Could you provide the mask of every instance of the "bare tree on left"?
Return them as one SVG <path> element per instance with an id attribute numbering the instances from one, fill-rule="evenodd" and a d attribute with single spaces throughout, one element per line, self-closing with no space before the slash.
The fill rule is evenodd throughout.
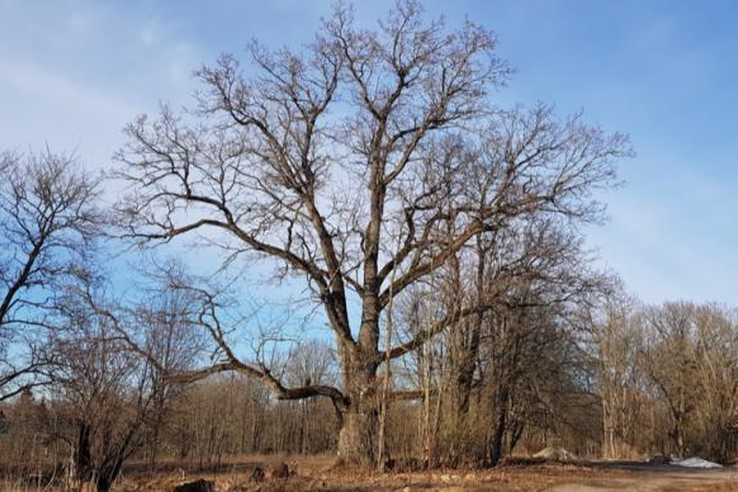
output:
<path id="1" fill-rule="evenodd" d="M 86 172 L 74 155 L 54 152 L 48 149 L 39 153 L 0 152 L 0 277 L 0 400 L 7 399 L 42 381 L 37 377 L 43 372 L 47 357 L 43 345 L 45 327 L 50 327 L 50 311 L 55 297 L 62 287 L 82 275 L 89 263 L 94 241 L 101 231 L 102 213 L 96 204 L 100 190 L 100 180 Z"/>

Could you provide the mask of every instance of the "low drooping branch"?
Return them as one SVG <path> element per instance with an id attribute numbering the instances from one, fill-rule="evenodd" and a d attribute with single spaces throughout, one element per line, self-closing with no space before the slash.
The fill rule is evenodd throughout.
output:
<path id="1" fill-rule="evenodd" d="M 286 387 L 266 369 L 260 369 L 243 363 L 239 361 L 230 361 L 209 366 L 198 370 L 169 375 L 167 379 L 179 383 L 192 383 L 206 378 L 217 373 L 228 372 L 238 372 L 260 381 L 271 389 L 279 400 L 297 400 L 315 397 L 329 397 L 335 405 L 342 408 L 348 405 L 348 401 L 345 395 L 335 387 L 324 385 L 313 385 L 291 388 Z"/>
<path id="2" fill-rule="evenodd" d="M 203 288 L 194 286 L 180 278 L 170 277 L 167 280 L 170 288 L 195 294 L 201 305 L 190 322 L 207 330 L 226 360 L 197 370 L 173 371 L 146 348 L 132 338 L 119 315 L 96 300 L 95 296 L 89 288 L 78 293 L 93 313 L 106 319 L 121 341 L 134 353 L 146 359 L 151 365 L 164 374 L 167 380 L 174 383 L 185 384 L 192 383 L 222 372 L 238 372 L 261 382 L 270 388 L 279 400 L 296 400 L 317 397 L 329 397 L 337 410 L 341 412 L 349 403 L 346 396 L 336 388 L 328 385 L 307 385 L 289 389 L 261 362 L 258 366 L 245 363 L 234 353 L 224 336 L 224 330 L 217 311 L 217 302 L 214 294 Z"/>

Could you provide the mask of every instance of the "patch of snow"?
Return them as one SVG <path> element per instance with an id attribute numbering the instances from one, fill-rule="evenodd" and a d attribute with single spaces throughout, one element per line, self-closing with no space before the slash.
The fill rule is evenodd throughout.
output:
<path id="1" fill-rule="evenodd" d="M 575 456 L 570 453 L 566 450 L 562 448 L 547 447 L 532 456 L 535 458 L 542 458 L 554 460 L 559 461 L 571 461 L 575 459 Z"/>
<path id="2" fill-rule="evenodd" d="M 686 458 L 688 459 L 676 460 L 672 461 L 671 464 L 677 466 L 693 468 L 722 468 L 722 465 L 712 462 L 703 459 L 698 457 Z"/>

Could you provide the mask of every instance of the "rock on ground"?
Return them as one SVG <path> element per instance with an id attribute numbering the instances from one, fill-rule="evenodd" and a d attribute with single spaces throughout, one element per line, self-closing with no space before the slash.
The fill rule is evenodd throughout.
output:
<path id="1" fill-rule="evenodd" d="M 174 487 L 173 492 L 214 492 L 215 490 L 214 482 L 205 480 L 200 478 L 199 480 L 192 482 L 187 483 Z"/>

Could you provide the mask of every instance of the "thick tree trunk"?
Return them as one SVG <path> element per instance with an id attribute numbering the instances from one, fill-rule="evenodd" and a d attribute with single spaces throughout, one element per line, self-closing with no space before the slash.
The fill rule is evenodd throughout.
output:
<path id="1" fill-rule="evenodd" d="M 348 403 L 342 412 L 342 426 L 339 433 L 338 448 L 338 455 L 340 460 L 347 464 L 370 466 L 375 464 L 375 447 L 377 443 L 378 419 L 378 408 L 376 380 L 377 362 L 373 356 L 356 348 L 343 347 L 341 351 L 344 376 L 344 390 L 348 399 Z"/>
<path id="2" fill-rule="evenodd" d="M 378 421 L 378 414 L 375 408 L 357 408 L 349 407 L 344 415 L 342 427 L 340 431 L 338 443 L 338 456 L 345 463 L 366 466 L 373 466 L 375 459 L 374 446 L 376 442 L 376 436 Z"/>

